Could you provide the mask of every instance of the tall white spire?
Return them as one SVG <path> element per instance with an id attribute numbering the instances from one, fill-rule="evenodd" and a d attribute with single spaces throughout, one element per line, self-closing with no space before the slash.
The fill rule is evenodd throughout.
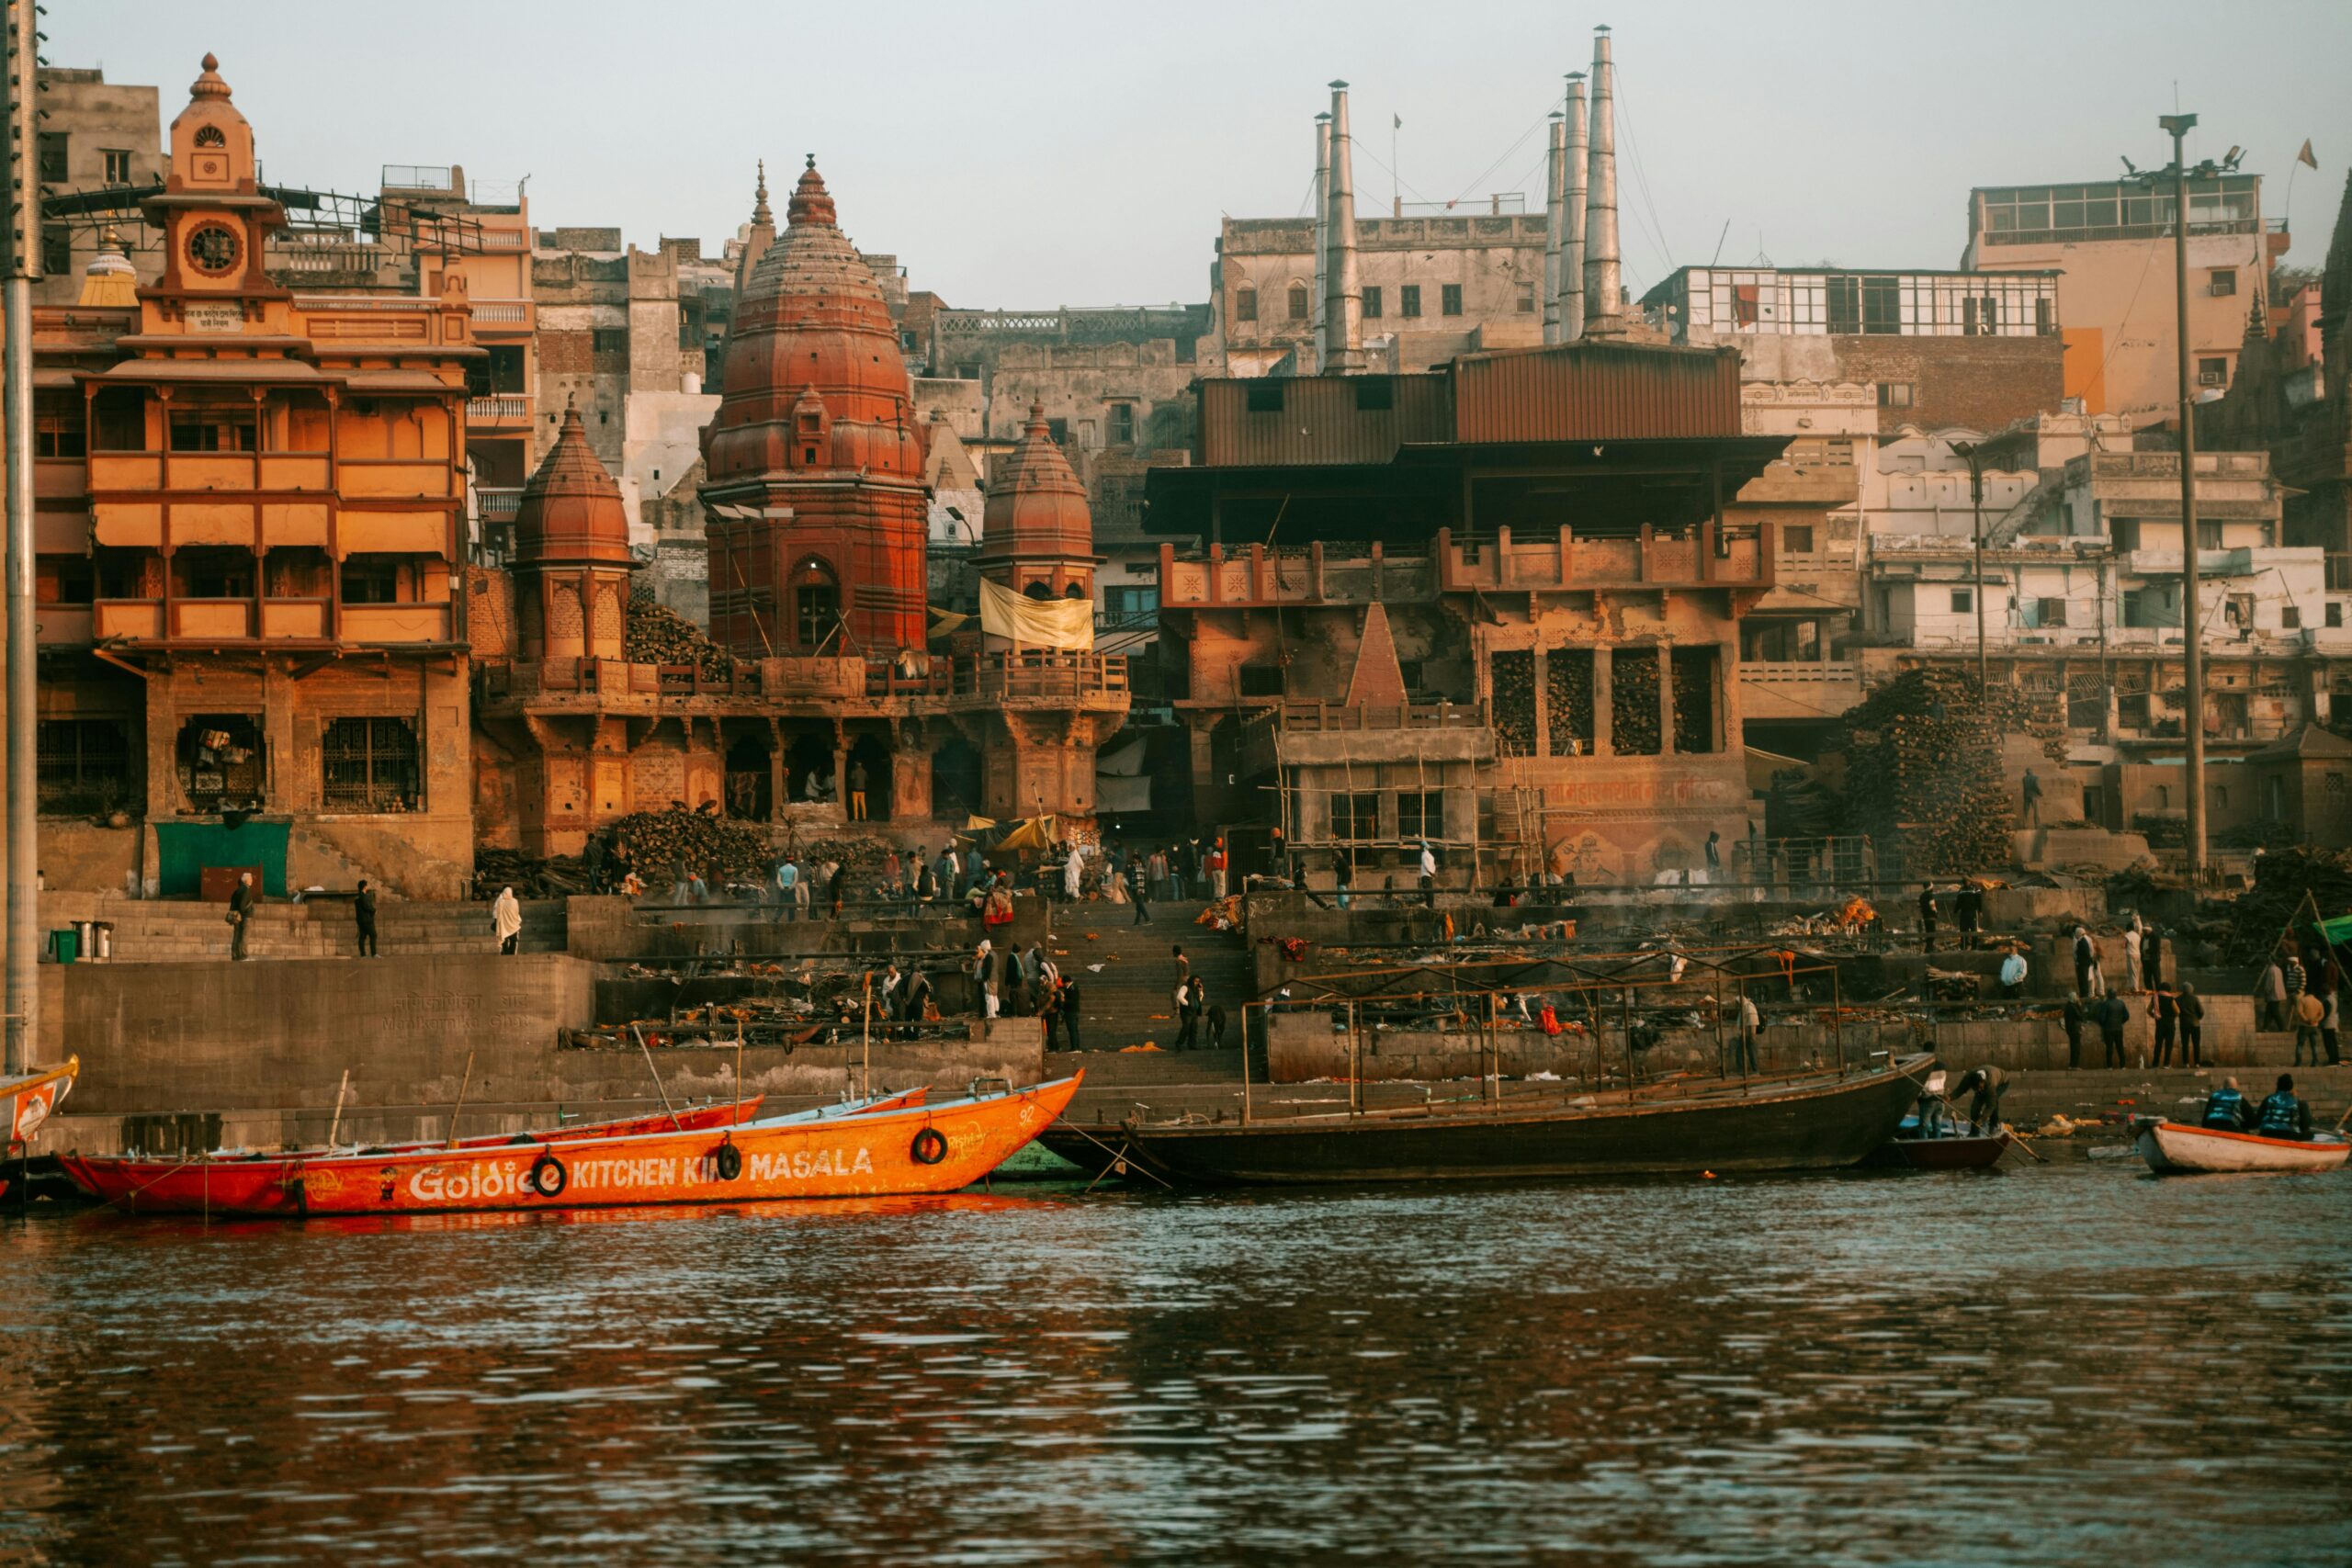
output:
<path id="1" fill-rule="evenodd" d="M 1623 292 L 1618 217 L 1618 185 L 1614 152 L 1613 110 L 1613 70 L 1609 27 L 1596 27 L 1591 74 L 1590 125 L 1584 267 L 1586 331 L 1614 333 L 1623 327 Z"/>
<path id="2" fill-rule="evenodd" d="M 1567 73 L 1565 164 L 1566 180 L 1563 247 L 1560 270 L 1558 311 L 1559 342 L 1574 342 L 1583 334 L 1586 309 L 1584 286 L 1585 238 L 1589 171 L 1587 165 L 1589 144 L 1588 108 L 1584 72 Z"/>

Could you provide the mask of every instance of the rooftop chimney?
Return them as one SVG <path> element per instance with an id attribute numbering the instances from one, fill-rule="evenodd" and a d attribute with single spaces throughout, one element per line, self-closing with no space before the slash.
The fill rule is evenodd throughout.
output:
<path id="1" fill-rule="evenodd" d="M 1542 302 L 1543 341 L 1547 345 L 1560 343 L 1560 295 L 1566 205 L 1566 142 L 1563 115 L 1555 110 L 1550 117 L 1546 194 L 1547 218 Z"/>
<path id="2" fill-rule="evenodd" d="M 1587 308 L 1584 288 L 1585 229 L 1587 219 L 1589 126 L 1585 75 L 1580 72 L 1568 73 L 1566 120 L 1566 193 L 1558 301 L 1559 342 L 1576 342 L 1583 333 Z"/>
<path id="3" fill-rule="evenodd" d="M 1617 186 L 1613 129 L 1613 73 L 1609 27 L 1596 27 L 1591 74 L 1590 127 L 1584 269 L 1586 333 L 1616 333 L 1623 329 L 1622 299 L 1623 292 L 1619 240 Z"/>
<path id="4" fill-rule="evenodd" d="M 1356 241 L 1347 83 L 1334 80 L 1329 133 L 1331 152 L 1327 223 L 1329 254 L 1323 352 L 1320 369 L 1325 374 L 1361 370 L 1361 291 L 1357 271 Z"/>
<path id="5" fill-rule="evenodd" d="M 1317 357 L 1325 348 L 1329 319 L 1327 299 L 1329 285 L 1329 197 L 1331 146 L 1329 113 L 1318 113 L 1316 118 L 1316 159 L 1312 202 L 1314 243 L 1314 291 L 1311 304 L 1313 345 Z"/>

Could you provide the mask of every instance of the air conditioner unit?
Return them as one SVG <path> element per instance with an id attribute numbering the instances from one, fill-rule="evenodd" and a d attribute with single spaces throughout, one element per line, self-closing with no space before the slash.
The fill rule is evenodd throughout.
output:
<path id="1" fill-rule="evenodd" d="M 2209 371 L 2199 371 L 2198 378 L 2199 386 L 2220 387 L 2224 385 L 2226 380 L 2225 372 Z"/>

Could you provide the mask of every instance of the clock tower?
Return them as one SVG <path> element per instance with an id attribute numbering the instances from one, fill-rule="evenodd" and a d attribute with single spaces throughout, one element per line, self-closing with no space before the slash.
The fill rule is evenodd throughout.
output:
<path id="1" fill-rule="evenodd" d="M 164 267 L 156 285 L 140 291 L 148 310 L 147 330 L 203 334 L 248 333 L 276 316 L 279 332 L 289 292 L 268 280 L 264 265 L 267 235 L 286 222 L 282 206 L 260 190 L 252 127 L 234 105 L 213 55 L 206 54 L 187 106 L 171 125 L 169 163 L 164 192 L 144 204 L 148 220 L 164 233 Z"/>

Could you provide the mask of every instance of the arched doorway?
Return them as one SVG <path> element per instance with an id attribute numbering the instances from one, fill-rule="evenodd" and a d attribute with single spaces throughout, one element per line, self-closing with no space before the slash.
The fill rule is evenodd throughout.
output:
<path id="1" fill-rule="evenodd" d="M 960 823 L 965 816 L 978 812 L 981 795 L 981 754 L 962 734 L 950 734 L 933 753 L 933 813 L 936 817 Z"/>
<path id="2" fill-rule="evenodd" d="M 838 651 L 838 635 L 841 625 L 841 593 L 838 579 L 831 567 L 818 557 L 804 558 L 793 570 L 786 588 L 791 638 L 796 649 L 807 655 Z"/>
<path id="3" fill-rule="evenodd" d="M 786 787 L 789 798 L 796 803 L 813 799 L 830 802 L 838 799 L 833 738 L 830 728 L 804 728 L 792 735 L 786 749 Z"/>
<path id="4" fill-rule="evenodd" d="M 865 814 L 868 820 L 888 820 L 893 789 L 893 763 L 888 743 L 883 736 L 868 734 L 856 738 L 850 750 L 849 758 L 853 788 L 862 768 L 865 789 Z"/>
<path id="5" fill-rule="evenodd" d="M 770 820 L 774 806 L 770 763 L 772 747 L 764 726 L 757 729 L 746 728 L 729 742 L 725 751 L 724 780 L 726 810 L 729 817 L 744 820 Z"/>

